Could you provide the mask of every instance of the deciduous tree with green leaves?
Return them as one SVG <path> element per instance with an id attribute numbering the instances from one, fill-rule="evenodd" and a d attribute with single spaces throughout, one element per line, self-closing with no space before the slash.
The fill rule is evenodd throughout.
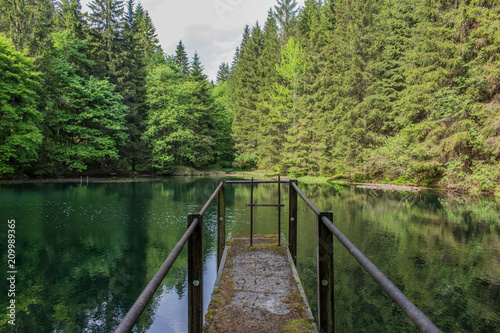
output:
<path id="1" fill-rule="evenodd" d="M 125 119 L 127 108 L 122 102 L 123 97 L 115 92 L 115 87 L 106 80 L 101 80 L 89 74 L 85 69 L 91 64 L 85 53 L 86 45 L 69 32 L 53 33 L 52 40 L 53 48 L 46 53 L 43 60 L 47 98 L 46 109 L 46 125 L 48 129 L 47 147 L 51 149 L 52 159 L 72 170 L 79 172 L 86 170 L 89 165 L 101 169 L 109 167 L 111 161 L 119 158 L 118 147 L 125 144 L 128 137 L 126 132 Z"/>
<path id="2" fill-rule="evenodd" d="M 0 176 L 4 177 L 18 172 L 22 172 L 24 168 L 29 167 L 37 158 L 37 150 L 42 141 L 43 136 L 39 127 L 43 120 L 43 115 L 37 108 L 38 97 L 37 92 L 40 87 L 40 77 L 33 67 L 33 60 L 16 51 L 11 41 L 0 35 Z"/>

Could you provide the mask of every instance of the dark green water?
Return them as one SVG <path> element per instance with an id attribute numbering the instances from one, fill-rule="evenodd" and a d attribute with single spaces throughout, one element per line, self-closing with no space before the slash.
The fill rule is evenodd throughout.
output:
<path id="1" fill-rule="evenodd" d="M 0 185 L 0 244 L 2 280 L 0 287 L 0 306 L 3 310 L 0 321 L 1 332 L 112 332 L 157 269 L 185 231 L 188 213 L 197 213 L 216 187 L 216 179 L 175 178 L 159 182 L 140 182 L 112 183 Z M 500 209 L 496 203 L 488 199 L 467 199 L 429 193 L 395 193 L 325 185 L 299 185 L 320 209 L 334 211 L 334 223 L 444 332 L 500 332 Z M 371 279 L 341 245 L 335 240 L 335 277 L 336 327 L 338 332 L 417 332 L 412 324 Z M 184 250 L 136 327 L 137 332 L 185 332 L 187 328 L 187 258 Z M 312 307 L 316 308 L 315 279 L 315 216 L 303 202 L 299 204 L 299 239 L 298 268 Z M 227 185 L 227 210 L 228 232 L 249 233 L 249 185 Z M 10 218 L 16 221 L 16 326 L 8 325 L 7 308 L 10 300 L 7 268 L 7 222 Z M 206 308 L 215 278 L 215 246 L 216 236 L 214 203 L 205 216 L 204 239 Z M 255 233 L 277 232 L 276 208 L 261 207 L 255 210 Z M 259 203 L 270 203 L 276 199 L 276 185 L 258 185 L 254 200 Z M 283 230 L 287 234 L 287 212 L 285 207 L 282 218 Z M 285 185 L 282 192 L 282 202 L 288 202 L 287 189 Z"/>

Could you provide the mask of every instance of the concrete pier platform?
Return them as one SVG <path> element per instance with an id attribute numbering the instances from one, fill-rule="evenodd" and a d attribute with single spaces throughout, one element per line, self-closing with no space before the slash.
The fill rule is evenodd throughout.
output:
<path id="1" fill-rule="evenodd" d="M 205 320 L 204 332 L 317 332 L 316 327 L 299 279 L 293 264 L 285 246 L 278 247 L 277 234 L 272 235 L 254 235 L 253 246 L 250 246 L 249 235 L 232 237 L 226 246 L 227 252 L 224 263 L 221 267 L 212 298 Z"/>

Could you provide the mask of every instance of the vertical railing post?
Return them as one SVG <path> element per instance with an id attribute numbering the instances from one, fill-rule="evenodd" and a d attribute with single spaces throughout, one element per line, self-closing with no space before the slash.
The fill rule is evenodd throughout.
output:
<path id="1" fill-rule="evenodd" d="M 203 232 L 203 216 L 199 214 L 188 214 L 188 227 L 198 218 L 198 224 L 188 240 L 188 333 L 201 333 L 203 326 Z"/>
<path id="2" fill-rule="evenodd" d="M 226 240 L 225 225 L 225 180 L 222 180 L 222 186 L 219 191 L 218 195 L 217 204 L 217 272 L 219 269 L 221 262 Z"/>
<path id="3" fill-rule="evenodd" d="M 297 180 L 290 180 L 289 185 L 289 245 L 289 250 L 295 265 L 297 264 L 297 193 L 293 185 L 293 184 L 297 185 Z"/>
<path id="4" fill-rule="evenodd" d="M 254 183 L 253 176 L 251 179 L 251 195 L 250 214 L 250 246 L 253 246 L 253 212 L 254 204 L 253 199 Z"/>
<path id="5" fill-rule="evenodd" d="M 318 263 L 317 267 L 318 287 L 318 315 L 319 331 L 323 332 L 334 333 L 334 286 L 333 263 L 333 235 L 322 221 L 322 217 L 326 217 L 332 221 L 333 221 L 333 212 L 320 212 L 317 216 L 317 257 Z"/>
<path id="6" fill-rule="evenodd" d="M 281 246 L 281 178 L 279 174 L 278 176 L 278 218 L 278 246 Z"/>

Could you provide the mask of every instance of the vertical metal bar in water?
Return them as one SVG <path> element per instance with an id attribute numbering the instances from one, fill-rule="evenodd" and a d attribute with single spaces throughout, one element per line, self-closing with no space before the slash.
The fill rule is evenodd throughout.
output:
<path id="1" fill-rule="evenodd" d="M 334 287 L 333 264 L 333 236 L 329 229 L 325 225 L 322 221 L 322 217 L 326 217 L 331 221 L 333 220 L 333 216 L 332 212 L 320 212 L 317 216 L 317 259 L 318 263 L 317 267 L 318 287 L 318 315 L 319 331 L 331 333 L 334 332 Z"/>
<path id="2" fill-rule="evenodd" d="M 254 185 L 253 176 L 251 179 L 251 195 L 250 214 L 250 246 L 253 246 L 253 204 L 254 206 L 253 197 L 253 193 Z"/>
<path id="3" fill-rule="evenodd" d="M 278 176 L 278 246 L 281 246 L 281 190 L 281 179 L 279 174 Z"/>
<path id="4" fill-rule="evenodd" d="M 293 260 L 295 265 L 297 264 L 297 192 L 294 187 L 293 184 L 297 185 L 297 180 L 290 180 L 289 189 L 289 241 L 289 249 Z"/>
<path id="5" fill-rule="evenodd" d="M 225 230 L 225 180 L 220 181 L 223 183 L 218 193 L 217 208 L 217 272 L 219 269 L 223 253 L 225 246 L 226 237 Z"/>
<path id="6" fill-rule="evenodd" d="M 199 214 L 188 214 L 188 227 L 197 219 L 198 223 L 191 236 L 188 241 L 188 333 L 201 333 L 203 328 L 203 236 L 202 232 L 203 228 L 203 216 Z"/>

